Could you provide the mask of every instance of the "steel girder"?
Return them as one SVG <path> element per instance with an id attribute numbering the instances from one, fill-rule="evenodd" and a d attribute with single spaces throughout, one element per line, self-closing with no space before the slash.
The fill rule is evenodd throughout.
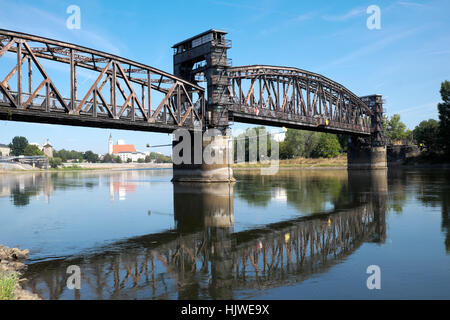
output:
<path id="1" fill-rule="evenodd" d="M 257 65 L 227 68 L 230 85 L 228 90 L 229 100 L 228 109 L 235 121 L 251 121 L 263 123 L 273 122 L 273 125 L 282 125 L 294 127 L 298 124 L 301 128 L 340 133 L 348 133 L 366 136 L 371 134 L 371 119 L 373 112 L 362 100 L 343 86 L 321 75 L 295 68 Z"/>
<path id="2" fill-rule="evenodd" d="M 191 129 L 203 125 L 202 115 L 204 114 L 205 101 L 203 88 L 170 74 L 152 67 L 110 54 L 76 45 L 22 33 L 0 29 L 0 72 L 9 71 L 5 76 L 0 76 L 0 117 L 4 119 L 23 121 L 52 123 L 110 128 L 117 128 L 148 131 L 171 132 L 176 128 L 183 127 Z M 84 82 L 90 81 L 88 90 L 80 95 L 78 85 L 83 74 L 91 73 Z M 57 62 L 56 69 L 68 69 L 56 76 L 49 76 L 51 69 L 49 61 Z M 15 55 L 14 65 L 10 64 L 7 56 L 11 57 L 11 53 Z M 27 70 L 22 70 L 26 61 L 28 65 Z"/>

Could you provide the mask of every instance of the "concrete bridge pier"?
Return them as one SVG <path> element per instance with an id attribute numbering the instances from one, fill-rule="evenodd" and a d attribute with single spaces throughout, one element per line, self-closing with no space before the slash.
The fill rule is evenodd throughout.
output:
<path id="1" fill-rule="evenodd" d="M 189 138 L 186 134 L 178 139 L 173 141 L 172 153 L 173 165 L 173 182 L 203 182 L 207 183 L 214 182 L 226 182 L 230 183 L 235 182 L 232 166 L 233 162 L 233 139 L 231 135 L 223 134 L 218 130 L 210 130 L 205 133 L 200 132 L 189 132 Z"/>
<path id="2" fill-rule="evenodd" d="M 370 138 L 362 138 L 353 136 L 349 138 L 348 155 L 348 170 L 362 170 L 387 169 L 387 153 L 383 127 L 383 100 L 381 95 L 372 95 L 359 98 L 367 104 L 374 114 L 371 117 L 371 134 Z"/>
<path id="3" fill-rule="evenodd" d="M 349 144 L 348 153 L 348 170 L 368 170 L 383 169 L 387 169 L 387 153 L 386 146 L 378 146 L 364 145 L 356 140 L 352 138 L 352 140 Z"/>

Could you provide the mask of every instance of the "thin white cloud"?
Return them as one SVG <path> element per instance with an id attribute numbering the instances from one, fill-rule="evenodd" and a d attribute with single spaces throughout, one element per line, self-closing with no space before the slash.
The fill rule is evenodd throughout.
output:
<path id="1" fill-rule="evenodd" d="M 402 6 L 413 7 L 417 7 L 419 8 L 430 7 L 422 3 L 413 2 L 409 1 L 399 1 L 396 3 Z"/>
<path id="2" fill-rule="evenodd" d="M 408 112 L 422 110 L 420 111 L 425 111 L 432 108 L 436 108 L 437 111 L 437 106 L 439 102 L 431 102 L 430 103 L 422 104 L 417 106 L 401 109 L 399 110 L 395 110 L 395 113 L 403 113 Z"/>
<path id="3" fill-rule="evenodd" d="M 446 55 L 450 54 L 450 50 L 442 50 L 440 51 L 434 51 L 428 53 L 431 55 Z"/>
<path id="4" fill-rule="evenodd" d="M 399 40 L 416 34 L 424 29 L 426 27 L 422 26 L 417 28 L 398 33 L 391 34 L 391 35 L 384 38 L 378 41 L 362 47 L 353 51 L 350 53 L 342 57 L 335 60 L 324 66 L 319 68 L 323 70 L 333 66 L 345 63 L 373 53 L 380 50 L 384 48 L 392 43 L 394 43 Z"/>
<path id="5" fill-rule="evenodd" d="M 260 31 L 260 35 L 265 36 L 270 35 L 279 31 L 286 28 L 291 27 L 291 26 L 311 19 L 314 15 L 314 13 L 310 12 L 312 13 L 300 14 L 298 15 L 293 18 L 286 20 L 282 23 L 277 25 L 274 25 L 268 28 L 265 28 Z"/>
<path id="6" fill-rule="evenodd" d="M 67 42 L 72 42 L 76 44 L 80 44 L 113 54 L 120 55 L 120 51 L 118 47 L 120 43 L 116 39 L 112 40 L 96 31 L 90 30 L 86 28 L 83 18 L 83 8 L 81 8 L 81 29 L 77 30 L 69 30 L 66 26 L 66 20 L 69 16 L 63 11 L 59 16 L 30 5 L 18 4 L 11 1 L 2 4 L 3 9 L 0 13 L 0 28 L 8 29 L 21 32 L 29 33 L 34 35 L 46 37 Z"/>
<path id="7" fill-rule="evenodd" d="M 323 19 L 327 21 L 337 22 L 341 22 L 346 21 L 355 17 L 363 15 L 365 13 L 365 9 L 363 8 L 355 8 L 344 14 L 338 15 L 323 15 L 322 18 Z"/>

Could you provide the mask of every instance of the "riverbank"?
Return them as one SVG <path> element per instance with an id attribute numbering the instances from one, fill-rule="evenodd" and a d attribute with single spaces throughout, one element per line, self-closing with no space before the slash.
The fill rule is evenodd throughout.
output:
<path id="1" fill-rule="evenodd" d="M 43 169 L 34 168 L 30 166 L 15 164 L 4 163 L 0 165 L 0 173 L 21 172 L 34 172 L 50 172 L 67 171 L 100 170 L 117 170 L 140 169 L 171 169 L 173 164 L 169 163 L 75 163 L 63 163 L 61 167 L 47 170 Z"/>
<path id="2" fill-rule="evenodd" d="M 15 248 L 10 248 L 0 245 L 0 300 L 41 300 L 38 296 L 26 290 L 24 290 L 21 284 L 27 280 L 22 276 L 27 267 L 23 262 L 28 258 L 28 250 L 22 250 Z"/>
<path id="3" fill-rule="evenodd" d="M 315 169 L 329 168 L 336 169 L 347 169 L 347 155 L 342 155 L 335 158 L 297 158 L 293 159 L 279 160 L 278 165 L 281 168 L 292 168 Z M 250 169 L 257 168 L 270 167 L 270 163 L 251 163 L 233 164 L 233 170 L 246 169 Z"/>

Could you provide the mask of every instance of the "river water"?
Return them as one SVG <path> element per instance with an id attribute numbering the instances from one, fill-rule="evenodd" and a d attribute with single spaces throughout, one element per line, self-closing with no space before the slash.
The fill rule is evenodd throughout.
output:
<path id="1" fill-rule="evenodd" d="M 450 299 L 450 171 L 398 170 L 348 173 L 344 170 L 296 170 L 283 170 L 273 176 L 261 176 L 259 170 L 235 171 L 236 184 L 172 184 L 172 170 L 138 170 L 103 172 L 102 171 L 0 174 L 0 244 L 30 250 L 26 284 L 28 289 L 48 299 Z M 81 274 L 81 289 L 68 289 L 68 266 L 78 266 Z M 379 284 L 379 289 L 369 289 L 368 283 Z"/>

